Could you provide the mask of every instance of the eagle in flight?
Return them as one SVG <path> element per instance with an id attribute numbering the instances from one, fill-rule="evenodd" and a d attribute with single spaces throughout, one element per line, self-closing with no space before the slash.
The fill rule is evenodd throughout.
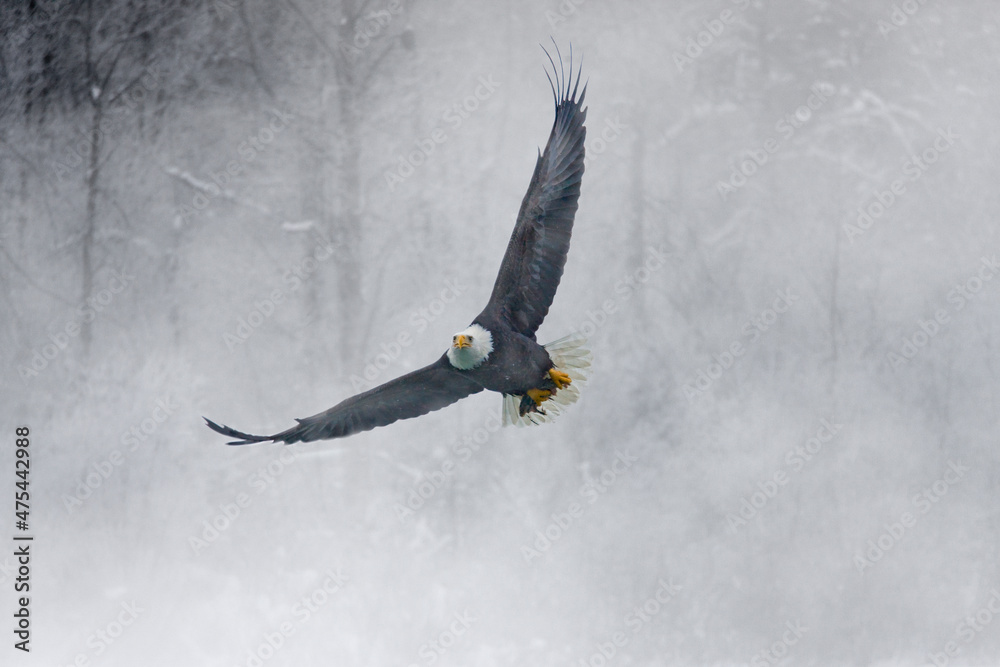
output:
<path id="1" fill-rule="evenodd" d="M 554 75 L 547 74 L 555 102 L 555 120 L 544 153 L 540 152 L 488 304 L 466 329 L 455 334 L 447 352 L 434 363 L 345 400 L 322 413 L 296 421 L 298 425 L 273 435 L 261 436 L 244 433 L 206 419 L 207 425 L 219 434 L 238 439 L 228 444 L 237 445 L 267 441 L 292 443 L 344 437 L 438 410 L 485 389 L 502 393 L 504 425 L 527 425 L 548 422 L 579 398 L 579 388 L 589 373 L 591 358 L 584 337 L 574 334 L 541 346 L 535 336 L 552 303 L 564 269 L 584 171 L 586 110 L 582 107 L 587 89 L 579 90 L 580 71 L 573 82 L 572 47 L 567 77 L 557 46 L 558 66 L 546 50 Z"/>

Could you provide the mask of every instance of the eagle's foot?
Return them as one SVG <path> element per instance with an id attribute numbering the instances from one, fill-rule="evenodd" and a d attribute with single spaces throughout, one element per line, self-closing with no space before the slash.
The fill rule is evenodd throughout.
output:
<path id="1" fill-rule="evenodd" d="M 551 391 L 543 389 L 530 389 L 526 392 L 533 402 L 534 402 L 535 406 L 539 406 L 551 396 Z"/>
<path id="2" fill-rule="evenodd" d="M 544 415 L 547 413 L 539 406 L 552 394 L 548 390 L 532 389 L 522 395 L 518 408 L 519 414 L 522 418 L 527 414 L 532 412 Z"/>
<path id="3" fill-rule="evenodd" d="M 572 381 L 570 376 L 566 373 L 553 368 L 548 371 L 550 378 L 555 385 L 557 389 L 562 389 L 569 386 Z"/>

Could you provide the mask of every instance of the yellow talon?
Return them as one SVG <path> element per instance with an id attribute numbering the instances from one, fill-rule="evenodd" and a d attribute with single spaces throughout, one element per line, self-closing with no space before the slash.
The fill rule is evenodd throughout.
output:
<path id="1" fill-rule="evenodd" d="M 572 381 L 568 374 L 553 368 L 549 370 L 549 376 L 555 384 L 558 389 L 562 389 L 570 385 Z"/>
<path id="2" fill-rule="evenodd" d="M 546 400 L 551 396 L 551 392 L 549 390 L 539 389 L 529 389 L 526 393 L 534 402 L 536 406 L 540 406 L 542 402 Z"/>

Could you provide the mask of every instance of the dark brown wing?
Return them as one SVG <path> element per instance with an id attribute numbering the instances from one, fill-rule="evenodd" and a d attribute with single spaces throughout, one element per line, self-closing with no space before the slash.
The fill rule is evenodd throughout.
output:
<path id="1" fill-rule="evenodd" d="M 544 152 L 539 156 L 488 305 L 485 311 L 507 323 L 515 330 L 532 338 L 548 312 L 561 278 L 566 260 L 584 169 L 586 111 L 582 107 L 586 92 L 586 84 L 576 100 L 580 74 L 573 85 L 571 52 L 569 77 L 564 77 L 561 68 L 553 64 L 555 79 L 553 90 L 556 107 L 555 122 Z"/>
<path id="2" fill-rule="evenodd" d="M 207 425 L 217 432 L 239 440 L 228 443 L 234 445 L 270 441 L 292 443 L 344 437 L 390 424 L 398 420 L 416 417 L 447 406 L 465 397 L 478 392 L 484 388 L 450 365 L 447 356 L 443 356 L 433 364 L 400 377 L 373 389 L 350 398 L 324 412 L 298 421 L 298 425 L 275 435 L 263 436 L 244 433 L 206 419 Z"/>

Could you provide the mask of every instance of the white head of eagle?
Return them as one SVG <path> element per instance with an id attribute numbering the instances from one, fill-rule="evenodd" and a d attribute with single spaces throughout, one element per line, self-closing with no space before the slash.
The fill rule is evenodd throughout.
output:
<path id="1" fill-rule="evenodd" d="M 476 368 L 486 361 L 493 349 L 492 334 L 485 328 L 477 324 L 472 324 L 466 330 L 454 334 L 452 345 L 447 352 L 448 359 L 452 366 L 461 370 L 468 370 Z"/>

